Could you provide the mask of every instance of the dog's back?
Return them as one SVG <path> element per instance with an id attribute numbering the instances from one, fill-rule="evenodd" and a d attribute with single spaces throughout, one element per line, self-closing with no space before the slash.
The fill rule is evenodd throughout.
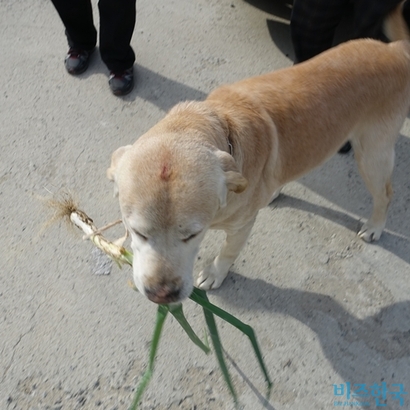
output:
<path id="1" fill-rule="evenodd" d="M 277 143 L 288 172 L 283 175 L 283 183 L 293 179 L 325 161 L 338 150 L 360 124 L 388 121 L 393 117 L 402 122 L 410 107 L 410 41 L 400 41 L 389 44 L 385 44 L 375 40 L 366 39 L 348 42 L 332 49 L 304 63 L 288 68 L 244 80 L 215 90 L 208 98 L 211 102 L 216 100 L 228 108 L 230 117 L 235 112 L 238 116 L 238 123 L 244 124 L 244 114 L 248 114 L 251 124 L 255 119 L 251 110 L 245 111 L 241 108 L 245 98 L 259 113 L 263 111 L 267 113 L 276 127 L 278 139 Z M 249 135 L 242 135 L 242 139 L 248 139 Z"/>

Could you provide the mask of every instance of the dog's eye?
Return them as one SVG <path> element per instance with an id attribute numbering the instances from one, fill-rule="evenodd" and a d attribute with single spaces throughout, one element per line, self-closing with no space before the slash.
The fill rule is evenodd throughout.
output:
<path id="1" fill-rule="evenodd" d="M 147 241 L 148 239 L 148 238 L 139 232 L 134 229 L 133 230 L 133 231 L 138 237 L 144 241 Z"/>
<path id="2" fill-rule="evenodd" d="M 198 232 L 193 234 L 192 234 L 189 236 L 183 239 L 183 242 L 187 243 L 189 241 L 197 236 L 200 232 Z"/>

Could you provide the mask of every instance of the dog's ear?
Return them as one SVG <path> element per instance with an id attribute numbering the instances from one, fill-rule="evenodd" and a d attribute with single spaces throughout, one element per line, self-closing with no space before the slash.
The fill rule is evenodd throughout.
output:
<path id="1" fill-rule="evenodd" d="M 225 181 L 225 188 L 221 194 L 220 202 L 222 207 L 226 205 L 226 196 L 228 191 L 232 191 L 236 193 L 241 193 L 247 188 L 248 182 L 238 170 L 237 166 L 234 159 L 231 155 L 226 152 L 222 151 L 217 151 L 216 154 L 220 163 L 221 168 L 222 168 Z"/>
<path id="2" fill-rule="evenodd" d="M 225 174 L 226 181 L 228 190 L 236 193 L 240 193 L 242 192 L 247 188 L 248 182 L 239 172 L 230 171 L 226 171 Z"/>
<path id="3" fill-rule="evenodd" d="M 114 151 L 111 157 L 111 164 L 106 173 L 108 179 L 114 182 L 114 197 L 118 196 L 118 188 L 116 182 L 116 176 L 115 178 L 117 167 L 118 165 L 125 152 L 129 150 L 131 147 L 131 145 L 126 145 L 128 146 L 123 146 Z"/>

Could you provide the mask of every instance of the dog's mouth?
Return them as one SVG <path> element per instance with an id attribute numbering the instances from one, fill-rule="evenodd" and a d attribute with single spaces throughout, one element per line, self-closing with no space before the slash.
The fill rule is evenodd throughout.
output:
<path id="1" fill-rule="evenodd" d="M 164 287 L 158 290 L 153 290 L 145 289 L 145 293 L 147 298 L 151 301 L 157 304 L 167 304 L 180 301 L 181 289 L 177 289 L 171 290 L 166 287 Z"/>

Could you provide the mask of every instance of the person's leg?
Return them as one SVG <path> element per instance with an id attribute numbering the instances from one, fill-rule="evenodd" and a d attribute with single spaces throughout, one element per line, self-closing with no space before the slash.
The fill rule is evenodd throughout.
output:
<path id="1" fill-rule="evenodd" d="M 385 40 L 382 30 L 383 21 L 387 14 L 393 10 L 402 0 L 355 0 L 354 4 L 355 8 L 355 30 L 353 38 L 372 38 Z"/>
<path id="2" fill-rule="evenodd" d="M 408 0 L 406 0 L 404 4 L 403 5 L 403 15 L 404 19 L 409 27 L 410 27 L 410 1 Z"/>
<path id="3" fill-rule="evenodd" d="M 130 44 L 135 25 L 136 13 L 136 0 L 100 0 L 98 4 L 100 13 L 100 51 L 102 60 L 110 71 L 109 84 L 112 92 L 118 96 L 125 95 L 132 91 L 134 84 L 133 66 L 135 59 L 135 54 Z"/>
<path id="4" fill-rule="evenodd" d="M 66 29 L 65 31 L 70 49 L 67 54 L 65 60 L 65 66 L 69 74 L 77 75 L 83 73 L 88 67 L 90 55 L 96 46 L 97 33 L 93 23 L 92 7 L 90 0 L 52 0 L 53 3 Z"/>
<path id="5" fill-rule="evenodd" d="M 295 54 L 295 63 L 299 63 L 311 58 L 320 53 L 328 49 L 332 46 L 336 28 L 340 22 L 349 0 L 294 0 L 290 24 L 292 41 Z"/>
<path id="6" fill-rule="evenodd" d="M 100 51 L 102 60 L 110 71 L 115 72 L 122 72 L 132 67 L 135 60 L 135 54 L 130 44 L 135 25 L 136 13 L 136 0 L 100 0 L 98 4 L 100 15 Z"/>
<path id="7" fill-rule="evenodd" d="M 97 33 L 93 23 L 92 9 L 90 0 L 51 0 L 55 7 L 66 29 L 66 34 L 69 46 L 81 50 L 91 50 L 96 46 Z"/>

